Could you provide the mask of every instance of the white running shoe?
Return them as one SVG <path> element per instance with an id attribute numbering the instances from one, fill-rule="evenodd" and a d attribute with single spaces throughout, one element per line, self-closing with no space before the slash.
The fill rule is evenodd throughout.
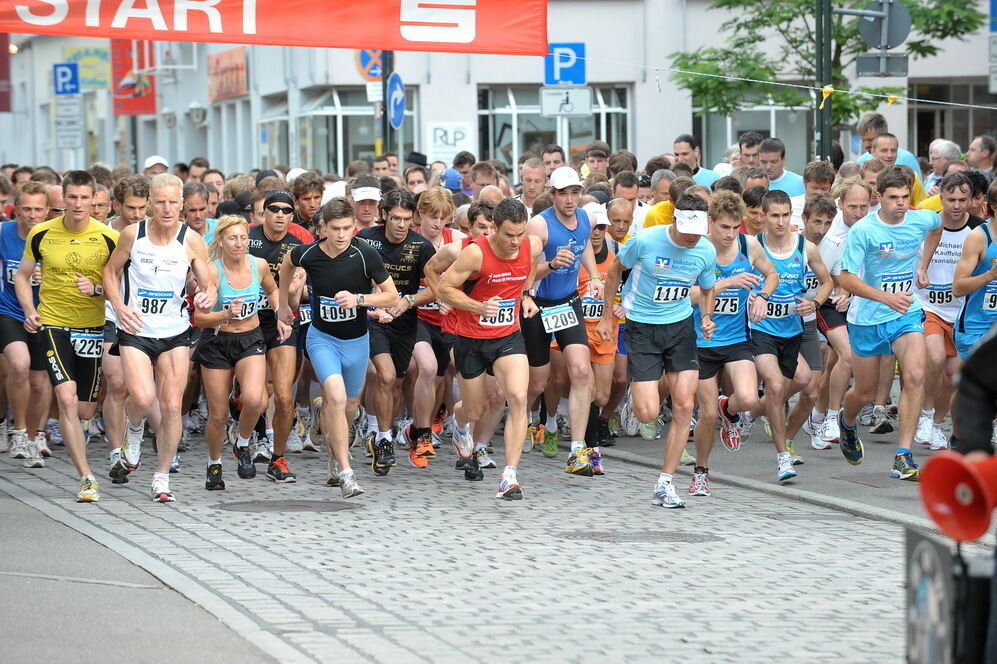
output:
<path id="1" fill-rule="evenodd" d="M 265 436 L 258 437 L 255 443 L 251 443 L 254 461 L 256 463 L 269 463 L 273 455 L 273 444 L 269 437 Z"/>
<path id="2" fill-rule="evenodd" d="M 488 455 L 486 448 L 482 447 L 475 450 L 475 456 L 481 469 L 492 468 L 496 468 L 497 466 L 495 462 Z"/>
<path id="3" fill-rule="evenodd" d="M 691 484 L 688 490 L 692 496 L 711 496 L 711 490 L 708 473 L 696 471 L 694 472 Z"/>
<path id="4" fill-rule="evenodd" d="M 23 466 L 27 468 L 41 468 L 45 466 L 44 460 L 42 458 L 39 447 L 36 443 L 29 443 L 27 448 L 28 453 L 23 462 Z"/>
<path id="5" fill-rule="evenodd" d="M 462 430 L 455 422 L 453 429 L 452 446 L 459 457 L 466 458 L 474 455 L 474 446 L 473 435 L 470 430 L 470 424 Z"/>
<path id="6" fill-rule="evenodd" d="M 919 418 L 915 435 L 914 442 L 923 445 L 928 446 L 932 444 L 933 440 L 933 422 L 932 418 L 922 414 Z"/>
<path id="7" fill-rule="evenodd" d="M 809 429 L 811 447 L 816 450 L 823 450 L 830 449 L 833 445 L 829 442 L 824 440 L 824 436 L 823 432 L 828 420 L 820 423 L 813 423 L 809 416 L 807 422 L 811 426 L 804 425 L 804 430 Z"/>
<path id="8" fill-rule="evenodd" d="M 292 453 L 299 453 L 303 452 L 304 446 L 296 426 L 292 428 L 289 434 L 286 445 L 286 451 Z"/>
<path id="9" fill-rule="evenodd" d="M 99 484 L 92 475 L 88 475 L 81 478 L 79 491 L 77 495 L 77 502 L 99 502 Z"/>
<path id="10" fill-rule="evenodd" d="M 634 410 L 629 392 L 628 392 L 623 402 L 620 413 L 620 419 L 624 434 L 628 437 L 632 437 L 637 435 L 641 428 L 641 423 L 637 418 Z"/>
<path id="11" fill-rule="evenodd" d="M 144 426 L 134 431 L 130 425 L 126 425 L 126 432 L 125 441 L 121 446 L 121 457 L 126 468 L 130 471 L 134 471 L 139 468 L 141 461 L 141 446 L 143 439 Z"/>
<path id="12" fill-rule="evenodd" d="M 750 436 L 754 425 L 754 418 L 749 414 L 751 413 L 745 411 L 740 413 L 740 422 L 739 424 L 741 432 L 741 441 L 742 445 L 750 440 Z"/>
<path id="13" fill-rule="evenodd" d="M 35 437 L 33 442 L 39 453 L 42 457 L 52 457 L 52 452 L 47 443 L 47 438 L 45 434 L 38 432 Z M 29 451 L 31 447 L 31 441 L 28 444 Z"/>
<path id="14" fill-rule="evenodd" d="M 935 425 L 933 428 L 933 437 L 929 449 L 932 451 L 936 451 L 947 450 L 949 447 L 948 437 L 944 435 L 939 426 Z"/>
<path id="15" fill-rule="evenodd" d="M 837 416 L 829 416 L 825 419 L 821 434 L 821 440 L 829 445 L 840 442 L 840 428 L 838 418 Z"/>
<path id="16" fill-rule="evenodd" d="M 668 508 L 684 508 L 686 503 L 679 497 L 672 482 L 661 482 L 656 484 L 654 493 L 651 502 L 652 505 Z"/>
<path id="17" fill-rule="evenodd" d="M 7 423 L 5 419 L 0 425 L 0 453 L 8 452 L 9 447 Z"/>
<path id="18" fill-rule="evenodd" d="M 24 458 L 29 440 L 25 430 L 11 430 L 10 435 L 9 449 L 11 454 L 14 458 Z M 15 450 L 22 450 L 21 456 L 15 455 Z M 1 451 L 8 451 L 5 449 Z"/>
<path id="19" fill-rule="evenodd" d="M 355 472 L 351 469 L 339 475 L 339 483 L 343 498 L 351 498 L 365 493 L 359 485 L 355 477 Z"/>
<path id="20" fill-rule="evenodd" d="M 48 441 L 56 445 L 63 444 L 63 437 L 59 420 L 55 419 L 48 419 L 46 426 L 46 433 L 48 437 Z"/>
<path id="21" fill-rule="evenodd" d="M 780 454 L 777 457 L 777 479 L 781 482 L 794 478 L 798 475 L 793 467 L 793 461 L 790 453 Z"/>
<path id="22" fill-rule="evenodd" d="M 165 503 L 166 502 L 175 502 L 175 497 L 169 487 L 169 481 L 165 479 L 154 477 L 151 487 L 151 496 L 153 501 Z"/>
<path id="23" fill-rule="evenodd" d="M 867 427 L 872 425 L 873 421 L 874 407 L 870 402 L 861 408 L 858 415 L 858 424 Z"/>

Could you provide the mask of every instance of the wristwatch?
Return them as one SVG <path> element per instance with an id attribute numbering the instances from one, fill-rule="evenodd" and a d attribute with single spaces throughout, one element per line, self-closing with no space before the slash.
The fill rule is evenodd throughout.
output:
<path id="1" fill-rule="evenodd" d="M 407 294 L 402 297 L 408 302 L 408 303 L 410 307 L 414 305 L 414 301 L 415 297 L 411 294 Z"/>
<path id="2" fill-rule="evenodd" d="M 759 291 L 758 296 L 767 301 L 769 301 L 770 298 L 770 294 L 764 292 L 760 292 Z"/>
<path id="3" fill-rule="evenodd" d="M 357 297 L 357 302 L 358 306 L 365 306 L 365 295 L 363 294 L 359 294 L 355 297 Z"/>

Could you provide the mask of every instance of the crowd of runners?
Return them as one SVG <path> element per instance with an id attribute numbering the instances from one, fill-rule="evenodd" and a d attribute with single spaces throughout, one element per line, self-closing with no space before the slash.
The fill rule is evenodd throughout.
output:
<path id="1" fill-rule="evenodd" d="M 990 136 L 975 137 L 966 154 L 950 140 L 935 140 L 924 163 L 900 146 L 881 115 L 871 113 L 857 123 L 866 152 L 854 162 L 812 161 L 798 174 L 787 170 L 784 142 L 746 131 L 714 170 L 704 167 L 697 138 L 686 134 L 641 166 L 633 153 L 597 141 L 571 154 L 553 144 L 525 154 L 514 168 L 459 152 L 450 163 L 429 163 L 420 153 L 353 161 L 343 176 L 287 166 L 225 175 L 203 158 L 172 166 L 159 155 L 145 159 L 142 174 L 99 166 L 59 174 L 46 167 L 3 165 L 0 187 L 6 221 L 0 224 L 2 381 L 0 448 L 35 469 L 61 445 L 81 476 L 77 501 L 98 501 L 100 474 L 120 484 L 151 468 L 151 499 L 174 502 L 169 475 L 181 471 L 181 454 L 206 442 L 205 490 L 216 491 L 256 477 L 258 463 L 274 483 L 296 482 L 293 464 L 315 462 L 304 451 L 327 451 L 327 483 L 348 498 L 361 494 L 361 467 L 384 479 L 400 459 L 417 469 L 455 461 L 455 481 L 480 481 L 493 468 L 499 499 L 522 500 L 529 454 L 564 458 L 566 474 L 587 477 L 607 475 L 602 450 L 624 435 L 664 441 L 663 461 L 650 502 L 668 508 L 685 507 L 683 495 L 710 496 L 710 458 L 716 439 L 735 452 L 747 438 L 772 441 L 774 481 L 796 479 L 803 460 L 796 445 L 863 463 L 862 426 L 879 435 L 898 429 L 894 463 L 881 471 L 901 481 L 920 478 L 911 448 L 947 449 L 959 430 L 944 431 L 959 366 L 997 320 L 997 184 L 990 183 L 997 146 Z M 106 468 L 91 468 L 86 445 L 104 439 L 109 450 Z M 690 484 L 679 489 L 675 472 L 680 463 L 694 467 Z"/>

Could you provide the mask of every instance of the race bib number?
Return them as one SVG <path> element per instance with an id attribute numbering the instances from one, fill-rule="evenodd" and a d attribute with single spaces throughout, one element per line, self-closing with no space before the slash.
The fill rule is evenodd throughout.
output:
<path id="1" fill-rule="evenodd" d="M 715 302 L 714 315 L 735 315 L 739 313 L 741 309 L 740 302 L 740 297 L 736 296 L 720 296 L 715 298 Z"/>
<path id="2" fill-rule="evenodd" d="M 952 284 L 929 284 L 926 290 L 926 300 L 928 304 L 938 305 L 942 306 L 952 304 L 954 300 L 952 289 Z"/>
<path id="3" fill-rule="evenodd" d="M 357 312 L 355 307 L 346 308 L 339 306 L 335 298 L 322 296 L 319 298 L 320 309 L 319 314 L 322 321 L 333 323 L 343 322 L 353 320 L 357 317 Z"/>
<path id="4" fill-rule="evenodd" d="M 676 302 L 688 297 L 690 289 L 688 284 L 675 280 L 659 280 L 652 296 L 652 301 L 661 303 Z"/>
<path id="5" fill-rule="evenodd" d="M 795 308 L 796 304 L 795 299 L 791 296 L 780 297 L 772 296 L 767 305 L 767 318 L 774 319 L 782 319 L 787 318 L 795 314 Z"/>
<path id="6" fill-rule="evenodd" d="M 299 319 L 301 325 L 309 324 L 312 320 L 312 309 L 310 304 L 302 304 L 299 308 Z"/>
<path id="7" fill-rule="evenodd" d="M 261 289 L 257 303 L 257 310 L 267 310 L 271 309 L 269 300 L 266 293 Z"/>
<path id="8" fill-rule="evenodd" d="M 85 358 L 98 358 L 102 355 L 103 332 L 72 331 L 70 335 L 70 339 L 75 353 L 78 357 Z"/>
<path id="9" fill-rule="evenodd" d="M 479 316 L 479 321 L 481 325 L 499 327 L 509 325 L 515 323 L 515 310 L 516 300 L 512 299 L 498 301 L 499 308 L 495 316 L 488 317 L 484 316 Z"/>
<path id="10" fill-rule="evenodd" d="M 540 309 L 541 318 L 544 328 L 547 333 L 553 333 L 574 326 L 578 324 L 577 316 L 574 309 L 569 302 L 563 304 Z"/>
<path id="11" fill-rule="evenodd" d="M 251 301 L 247 302 L 243 300 L 239 306 L 238 310 L 233 312 L 232 318 L 236 320 L 242 320 L 250 317 L 255 314 L 256 310 L 257 301 Z M 225 310 L 231 309 L 232 304 L 235 300 L 240 299 L 239 295 L 223 297 L 222 305 Z"/>
<path id="12" fill-rule="evenodd" d="M 985 288 L 982 304 L 982 308 L 984 311 L 993 312 L 997 311 L 997 283 L 991 281 Z"/>
<path id="13" fill-rule="evenodd" d="M 818 278 L 815 273 L 811 272 L 807 272 L 804 276 L 804 287 L 805 291 L 814 291 L 820 287 L 820 282 Z"/>
<path id="14" fill-rule="evenodd" d="M 420 305 L 418 308 L 422 310 L 440 310 L 440 303 L 438 300 L 434 300 L 426 304 Z M 420 285 L 419 290 L 420 293 L 425 290 L 426 287 Z"/>
<path id="15" fill-rule="evenodd" d="M 166 310 L 168 304 L 174 295 L 171 291 L 156 291 L 138 288 L 139 309 L 142 314 L 153 315 L 163 314 Z"/>
<path id="16" fill-rule="evenodd" d="M 5 275 L 7 283 L 12 284 L 14 283 L 14 277 L 20 266 L 20 261 L 16 260 L 7 260 L 5 263 Z"/>
<path id="17" fill-rule="evenodd" d="M 582 304 L 583 318 L 587 321 L 597 321 L 602 318 L 604 311 L 604 302 L 593 298 L 585 297 L 582 300 Z"/>
<path id="18" fill-rule="evenodd" d="M 891 294 L 910 292 L 913 286 L 913 273 L 909 272 L 903 273 L 891 273 L 882 275 L 880 289 L 884 292 Z"/>

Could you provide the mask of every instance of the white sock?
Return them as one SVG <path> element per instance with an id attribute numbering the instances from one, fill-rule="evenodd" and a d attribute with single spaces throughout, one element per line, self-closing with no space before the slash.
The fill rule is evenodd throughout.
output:
<path id="1" fill-rule="evenodd" d="M 533 424 L 539 423 L 540 415 L 540 411 L 536 410 L 529 413 L 529 419 L 528 426 Z"/>
<path id="2" fill-rule="evenodd" d="M 812 409 L 811 417 L 812 421 L 817 423 L 825 421 L 825 413 L 820 411 L 815 408 Z"/>
<path id="3" fill-rule="evenodd" d="M 367 432 L 377 432 L 377 420 L 376 415 L 367 414 Z"/>
<path id="4" fill-rule="evenodd" d="M 826 414 L 826 419 L 838 419 L 839 415 L 839 410 L 828 409 L 827 413 Z"/>
<path id="5" fill-rule="evenodd" d="M 271 441 L 275 440 L 274 439 L 274 429 L 269 429 L 269 428 L 265 430 L 265 434 L 267 438 Z"/>
<path id="6" fill-rule="evenodd" d="M 158 480 L 162 480 L 168 483 L 169 479 L 169 473 L 164 473 L 154 472 L 154 481 Z"/>
<path id="7" fill-rule="evenodd" d="M 660 485 L 665 484 L 669 484 L 672 482 L 673 476 L 672 474 L 662 472 L 659 474 L 658 483 Z"/>
<path id="8" fill-rule="evenodd" d="M 140 432 L 144 431 L 144 424 L 145 422 L 143 418 L 137 425 L 133 425 L 129 419 L 128 422 L 128 429 L 132 432 Z"/>
<path id="9" fill-rule="evenodd" d="M 568 407 L 569 400 L 566 398 L 561 398 L 557 410 L 558 413 L 564 416 L 568 416 L 569 412 Z"/>
<path id="10" fill-rule="evenodd" d="M 236 447 L 248 447 L 249 443 L 249 438 L 237 434 Z"/>
<path id="11" fill-rule="evenodd" d="M 378 430 L 376 438 L 378 442 L 385 439 L 391 441 L 392 439 L 391 431 L 382 432 Z"/>
<path id="12" fill-rule="evenodd" d="M 221 458 L 217 459 L 210 459 L 210 457 L 207 463 L 209 467 L 214 464 L 222 465 L 222 461 Z"/>
<path id="13" fill-rule="evenodd" d="M 503 471 L 502 475 L 502 479 L 506 481 L 512 482 L 516 482 L 516 477 L 517 467 L 513 466 L 506 466 Z"/>
<path id="14" fill-rule="evenodd" d="M 926 418 L 933 418 L 935 411 L 934 407 L 933 409 L 927 410 L 922 409 L 921 412 L 921 417 Z"/>
<path id="15" fill-rule="evenodd" d="M 549 432 L 553 432 L 557 431 L 557 427 L 556 414 L 552 415 L 549 414 L 546 420 L 546 430 Z"/>
<path id="16" fill-rule="evenodd" d="M 578 441 L 571 441 L 571 452 L 574 453 L 584 448 L 585 446 L 584 442 Z"/>
<path id="17" fill-rule="evenodd" d="M 791 456 L 789 452 L 788 451 L 784 452 L 777 453 L 777 460 L 781 460 L 785 458 L 789 458 Z"/>
<path id="18" fill-rule="evenodd" d="M 477 442 L 476 444 L 475 442 L 475 451 L 482 450 L 486 449 L 487 445 L 486 443 Z"/>
<path id="19" fill-rule="evenodd" d="M 344 478 L 353 474 L 353 470 L 354 469 L 350 468 L 348 469 L 344 469 L 340 471 L 339 471 L 338 475 L 340 478 Z"/>

